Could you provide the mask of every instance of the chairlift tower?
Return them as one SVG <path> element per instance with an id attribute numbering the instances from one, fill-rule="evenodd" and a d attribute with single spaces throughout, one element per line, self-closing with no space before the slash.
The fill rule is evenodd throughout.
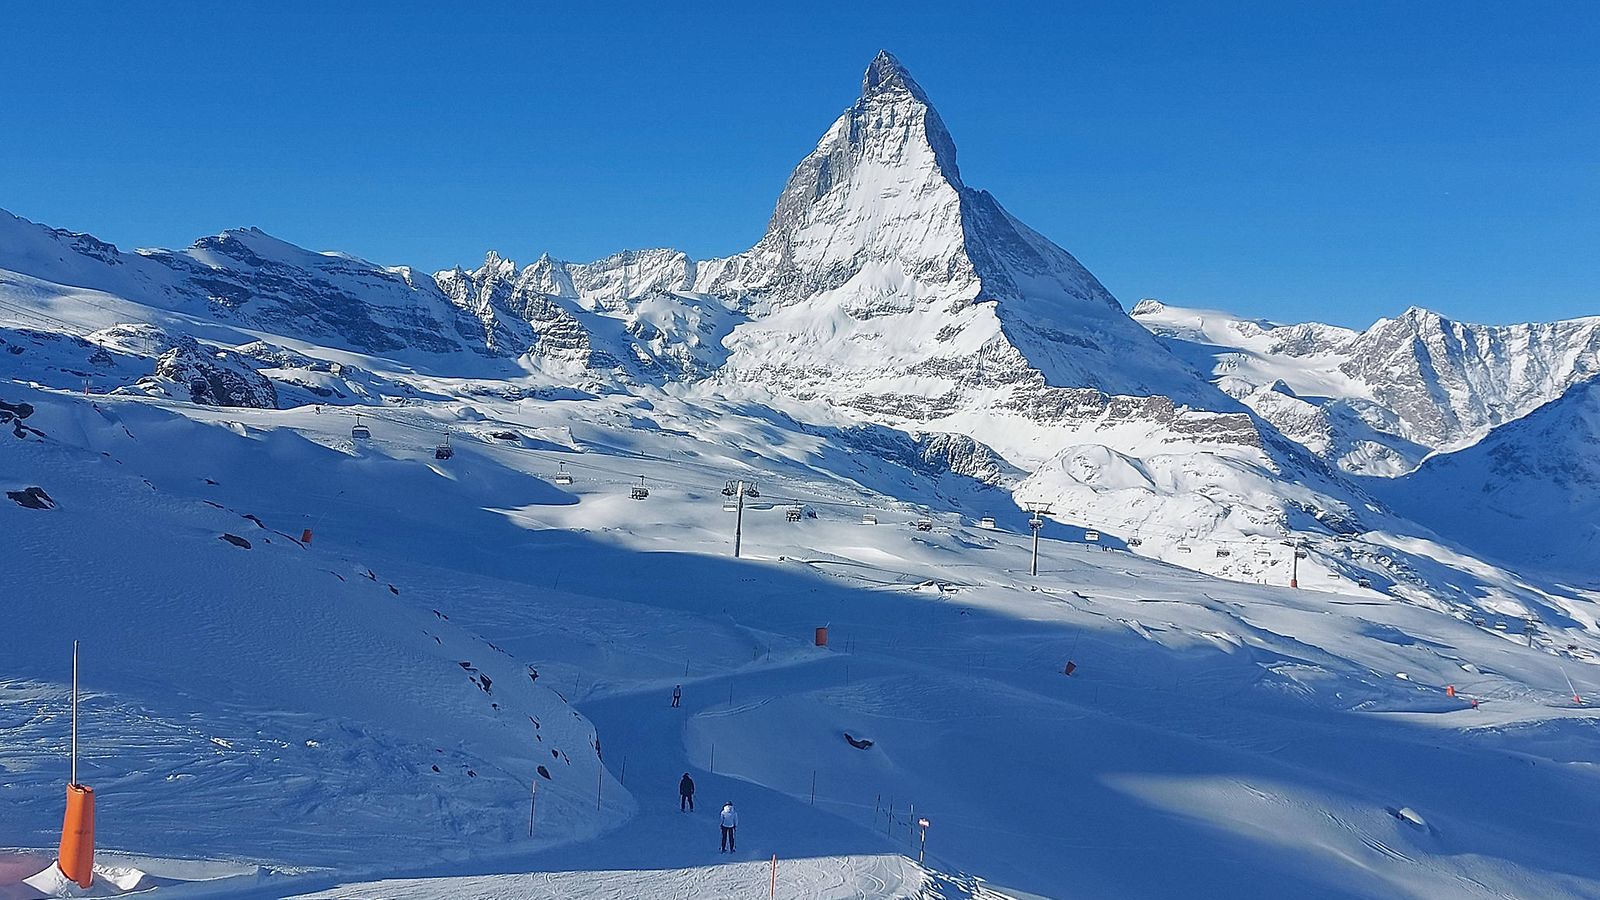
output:
<path id="1" fill-rule="evenodd" d="M 1298 561 L 1309 557 L 1303 540 L 1298 539 L 1293 542 L 1292 547 L 1291 561 L 1292 565 L 1290 587 L 1298 589 Z"/>
<path id="2" fill-rule="evenodd" d="M 736 506 L 736 526 L 734 550 L 734 558 L 739 558 L 741 553 L 742 537 L 742 516 L 745 497 L 760 498 L 756 482 L 739 479 L 728 480 L 722 492 L 724 496 L 735 498 Z"/>
<path id="3" fill-rule="evenodd" d="M 1050 504 L 1028 502 L 1024 505 L 1031 515 L 1028 523 L 1032 531 L 1032 559 L 1030 571 L 1030 575 L 1036 577 L 1037 572 L 1039 537 L 1043 524 L 1043 516 L 1050 513 Z"/>

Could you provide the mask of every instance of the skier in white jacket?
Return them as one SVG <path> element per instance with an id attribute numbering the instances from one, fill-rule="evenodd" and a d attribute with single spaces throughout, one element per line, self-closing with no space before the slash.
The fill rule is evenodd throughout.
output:
<path id="1" fill-rule="evenodd" d="M 734 852 L 735 846 L 735 832 L 738 825 L 738 815 L 734 808 L 732 801 L 728 801 L 721 810 L 720 818 L 721 826 L 721 852 Z"/>

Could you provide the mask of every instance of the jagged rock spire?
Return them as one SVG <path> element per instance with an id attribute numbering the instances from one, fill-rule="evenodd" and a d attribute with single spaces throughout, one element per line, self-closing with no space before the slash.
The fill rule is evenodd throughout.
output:
<path id="1" fill-rule="evenodd" d="M 869 65 L 864 75 L 861 94 L 863 98 L 877 94 L 893 92 L 906 92 L 926 104 L 927 100 L 926 94 L 912 77 L 908 69 L 892 54 L 887 50 L 881 50 Z"/>

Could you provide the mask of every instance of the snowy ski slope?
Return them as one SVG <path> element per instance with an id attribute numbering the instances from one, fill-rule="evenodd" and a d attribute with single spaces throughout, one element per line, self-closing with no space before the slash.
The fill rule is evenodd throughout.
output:
<path id="1" fill-rule="evenodd" d="M 48 848 L 59 820 L 67 648 L 86 641 L 86 781 L 100 790 L 102 845 L 150 858 L 241 859 L 265 871 L 235 895 L 389 896 L 749 896 L 777 854 L 783 896 L 1171 896 L 1268 896 L 1291 884 L 1293 896 L 1595 896 L 1600 880 L 1587 852 L 1600 828 L 1580 812 L 1595 790 L 1594 716 L 1570 697 L 1595 685 L 1592 620 L 1539 636 L 1531 650 L 1520 631 L 1362 592 L 1299 591 L 1221 581 L 1081 542 L 1081 533 L 1047 526 L 1039 579 L 1028 578 L 1028 529 L 1004 493 L 952 475 L 939 480 L 829 442 L 769 413 L 646 397 L 430 403 L 366 411 L 374 439 L 353 443 L 344 411 L 224 409 L 11 386 L 5 399 L 37 407 L 27 421 L 48 436 L 2 442 L 4 490 L 43 486 L 56 509 L 0 504 L 0 549 L 16 594 L 0 701 L 6 727 L 0 845 Z M 719 491 L 727 477 L 757 479 L 763 496 L 744 511 L 744 560 L 731 559 L 732 518 Z M 743 812 L 739 855 L 719 859 L 710 809 L 731 798 Z M 927 817 L 934 873 L 884 856 L 914 854 L 913 817 Z M 700 783 L 701 811 L 680 815 L 673 787 L 684 770 Z M 528 787 L 539 781 L 537 836 L 527 838 Z M 449 427 L 456 456 L 438 462 L 432 449 Z M 925 506 L 935 514 L 931 532 L 910 527 Z M 568 488 L 551 483 L 560 462 L 576 477 Z M 816 626 L 831 627 L 828 648 L 811 645 Z M 666 703 L 673 684 L 684 684 L 684 708 Z M 792 502 L 818 515 L 786 522 Z M 650 498 L 627 499 L 642 473 Z"/>

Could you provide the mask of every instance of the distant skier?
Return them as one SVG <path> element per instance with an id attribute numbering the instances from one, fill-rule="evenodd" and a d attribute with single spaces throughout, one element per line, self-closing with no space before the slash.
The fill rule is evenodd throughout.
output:
<path id="1" fill-rule="evenodd" d="M 695 784 L 688 772 L 684 772 L 679 784 L 680 798 L 680 813 L 686 809 L 690 811 L 694 811 L 694 800 Z"/>
<path id="2" fill-rule="evenodd" d="M 675 685 L 671 697 L 671 707 L 676 708 L 680 707 L 681 697 L 682 694 L 681 685 Z"/>
<path id="3" fill-rule="evenodd" d="M 731 801 L 728 801 L 722 809 L 720 814 L 721 830 L 721 852 L 732 853 L 735 849 L 735 832 L 738 825 L 738 815 Z"/>

